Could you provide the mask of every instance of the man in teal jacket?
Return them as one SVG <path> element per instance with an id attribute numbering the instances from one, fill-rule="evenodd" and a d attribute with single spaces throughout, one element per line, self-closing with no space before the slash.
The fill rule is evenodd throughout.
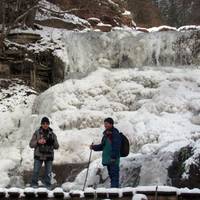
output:
<path id="1" fill-rule="evenodd" d="M 95 151 L 103 151 L 102 156 L 102 164 L 105 166 L 107 166 L 108 173 L 111 180 L 111 187 L 114 188 L 118 188 L 119 186 L 119 169 L 120 157 L 121 137 L 118 130 L 114 127 L 114 122 L 112 118 L 107 118 L 104 120 L 104 124 L 105 130 L 103 133 L 103 137 L 101 143 L 97 145 L 91 145 L 90 148 Z"/>

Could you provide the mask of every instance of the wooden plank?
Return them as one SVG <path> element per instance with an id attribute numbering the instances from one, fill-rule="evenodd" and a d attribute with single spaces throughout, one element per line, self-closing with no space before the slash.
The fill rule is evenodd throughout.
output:
<path id="1" fill-rule="evenodd" d="M 178 199 L 177 194 L 176 192 L 172 191 L 156 191 L 158 192 L 154 191 L 145 191 L 139 190 L 141 191 L 136 191 L 137 194 L 143 194 L 147 196 L 148 198 L 148 200 L 155 200 L 156 198 L 157 195 L 157 200 L 176 200 Z"/>
<path id="2" fill-rule="evenodd" d="M 56 199 L 63 199 L 65 195 L 64 194 L 63 192 L 54 192 L 53 194 Z"/>
<path id="3" fill-rule="evenodd" d="M 10 199 L 15 199 L 19 198 L 20 194 L 19 192 L 10 192 L 9 190 L 8 195 Z"/>
<path id="4" fill-rule="evenodd" d="M 200 200 L 200 193 L 182 193 L 178 195 L 178 200 Z"/>
<path id="5" fill-rule="evenodd" d="M 84 198 L 82 197 L 81 197 L 80 193 L 73 193 L 75 192 L 71 193 L 70 191 L 69 195 L 72 200 L 80 200 Z"/>
<path id="6" fill-rule="evenodd" d="M 98 190 L 96 194 L 97 199 L 107 199 L 108 197 L 107 193 L 105 192 L 106 193 L 102 192 L 98 192 Z"/>
<path id="7" fill-rule="evenodd" d="M 109 199 L 119 199 L 120 197 L 119 193 L 117 192 L 109 192 L 107 196 L 108 196 Z"/>
<path id="8" fill-rule="evenodd" d="M 38 198 L 43 199 L 47 199 L 48 195 L 48 192 L 38 191 L 37 194 Z"/>
<path id="9" fill-rule="evenodd" d="M 84 195 L 85 199 L 94 199 L 96 196 L 95 192 L 84 192 Z"/>
<path id="10" fill-rule="evenodd" d="M 5 192 L 0 192 L 0 197 L 1 199 L 5 198 L 6 194 Z"/>
<path id="11" fill-rule="evenodd" d="M 25 198 L 26 199 L 34 199 L 36 197 L 35 192 L 24 192 Z"/>

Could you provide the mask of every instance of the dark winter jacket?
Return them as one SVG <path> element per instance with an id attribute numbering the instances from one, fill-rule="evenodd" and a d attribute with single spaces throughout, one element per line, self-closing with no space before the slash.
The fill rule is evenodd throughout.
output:
<path id="1" fill-rule="evenodd" d="M 54 134 L 52 129 L 50 128 L 49 128 L 46 130 L 45 130 L 40 127 L 38 130 L 36 130 L 32 137 L 31 142 L 30 140 L 29 146 L 32 148 L 34 148 L 34 158 L 40 160 L 53 160 L 54 158 L 54 149 L 58 149 L 59 147 L 58 141 L 57 140 L 57 136 Z M 46 140 L 46 144 L 38 144 L 38 140 L 40 139 L 43 138 Z"/>
<path id="2" fill-rule="evenodd" d="M 120 154 L 121 141 L 121 137 L 118 130 L 117 129 L 113 127 L 113 128 L 109 130 L 105 130 L 103 133 L 103 137 L 101 143 L 97 145 L 93 145 L 92 148 L 95 151 L 103 151 L 102 156 L 102 163 L 103 165 L 107 165 L 112 164 L 111 161 L 111 160 L 115 160 L 115 164 L 119 164 Z M 107 131 L 111 131 L 113 133 L 111 134 L 107 134 Z"/>

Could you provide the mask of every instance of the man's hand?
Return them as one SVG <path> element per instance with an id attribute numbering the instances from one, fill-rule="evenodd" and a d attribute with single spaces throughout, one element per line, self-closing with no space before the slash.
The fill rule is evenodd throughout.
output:
<path id="1" fill-rule="evenodd" d="M 38 140 L 38 144 L 45 144 L 46 142 L 47 141 L 43 138 L 42 138 Z"/>
<path id="2" fill-rule="evenodd" d="M 89 148 L 92 150 L 93 150 L 93 143 L 92 143 Z"/>

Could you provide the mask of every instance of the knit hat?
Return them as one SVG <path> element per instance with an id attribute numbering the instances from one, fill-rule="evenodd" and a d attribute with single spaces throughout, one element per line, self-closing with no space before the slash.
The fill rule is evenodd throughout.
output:
<path id="1" fill-rule="evenodd" d="M 113 125 L 114 124 L 114 120 L 111 118 L 107 118 L 103 121 L 105 122 L 109 122 L 108 123 Z"/>
<path id="2" fill-rule="evenodd" d="M 50 122 L 48 118 L 47 117 L 43 117 L 41 121 L 41 124 L 47 123 L 50 124 Z"/>

